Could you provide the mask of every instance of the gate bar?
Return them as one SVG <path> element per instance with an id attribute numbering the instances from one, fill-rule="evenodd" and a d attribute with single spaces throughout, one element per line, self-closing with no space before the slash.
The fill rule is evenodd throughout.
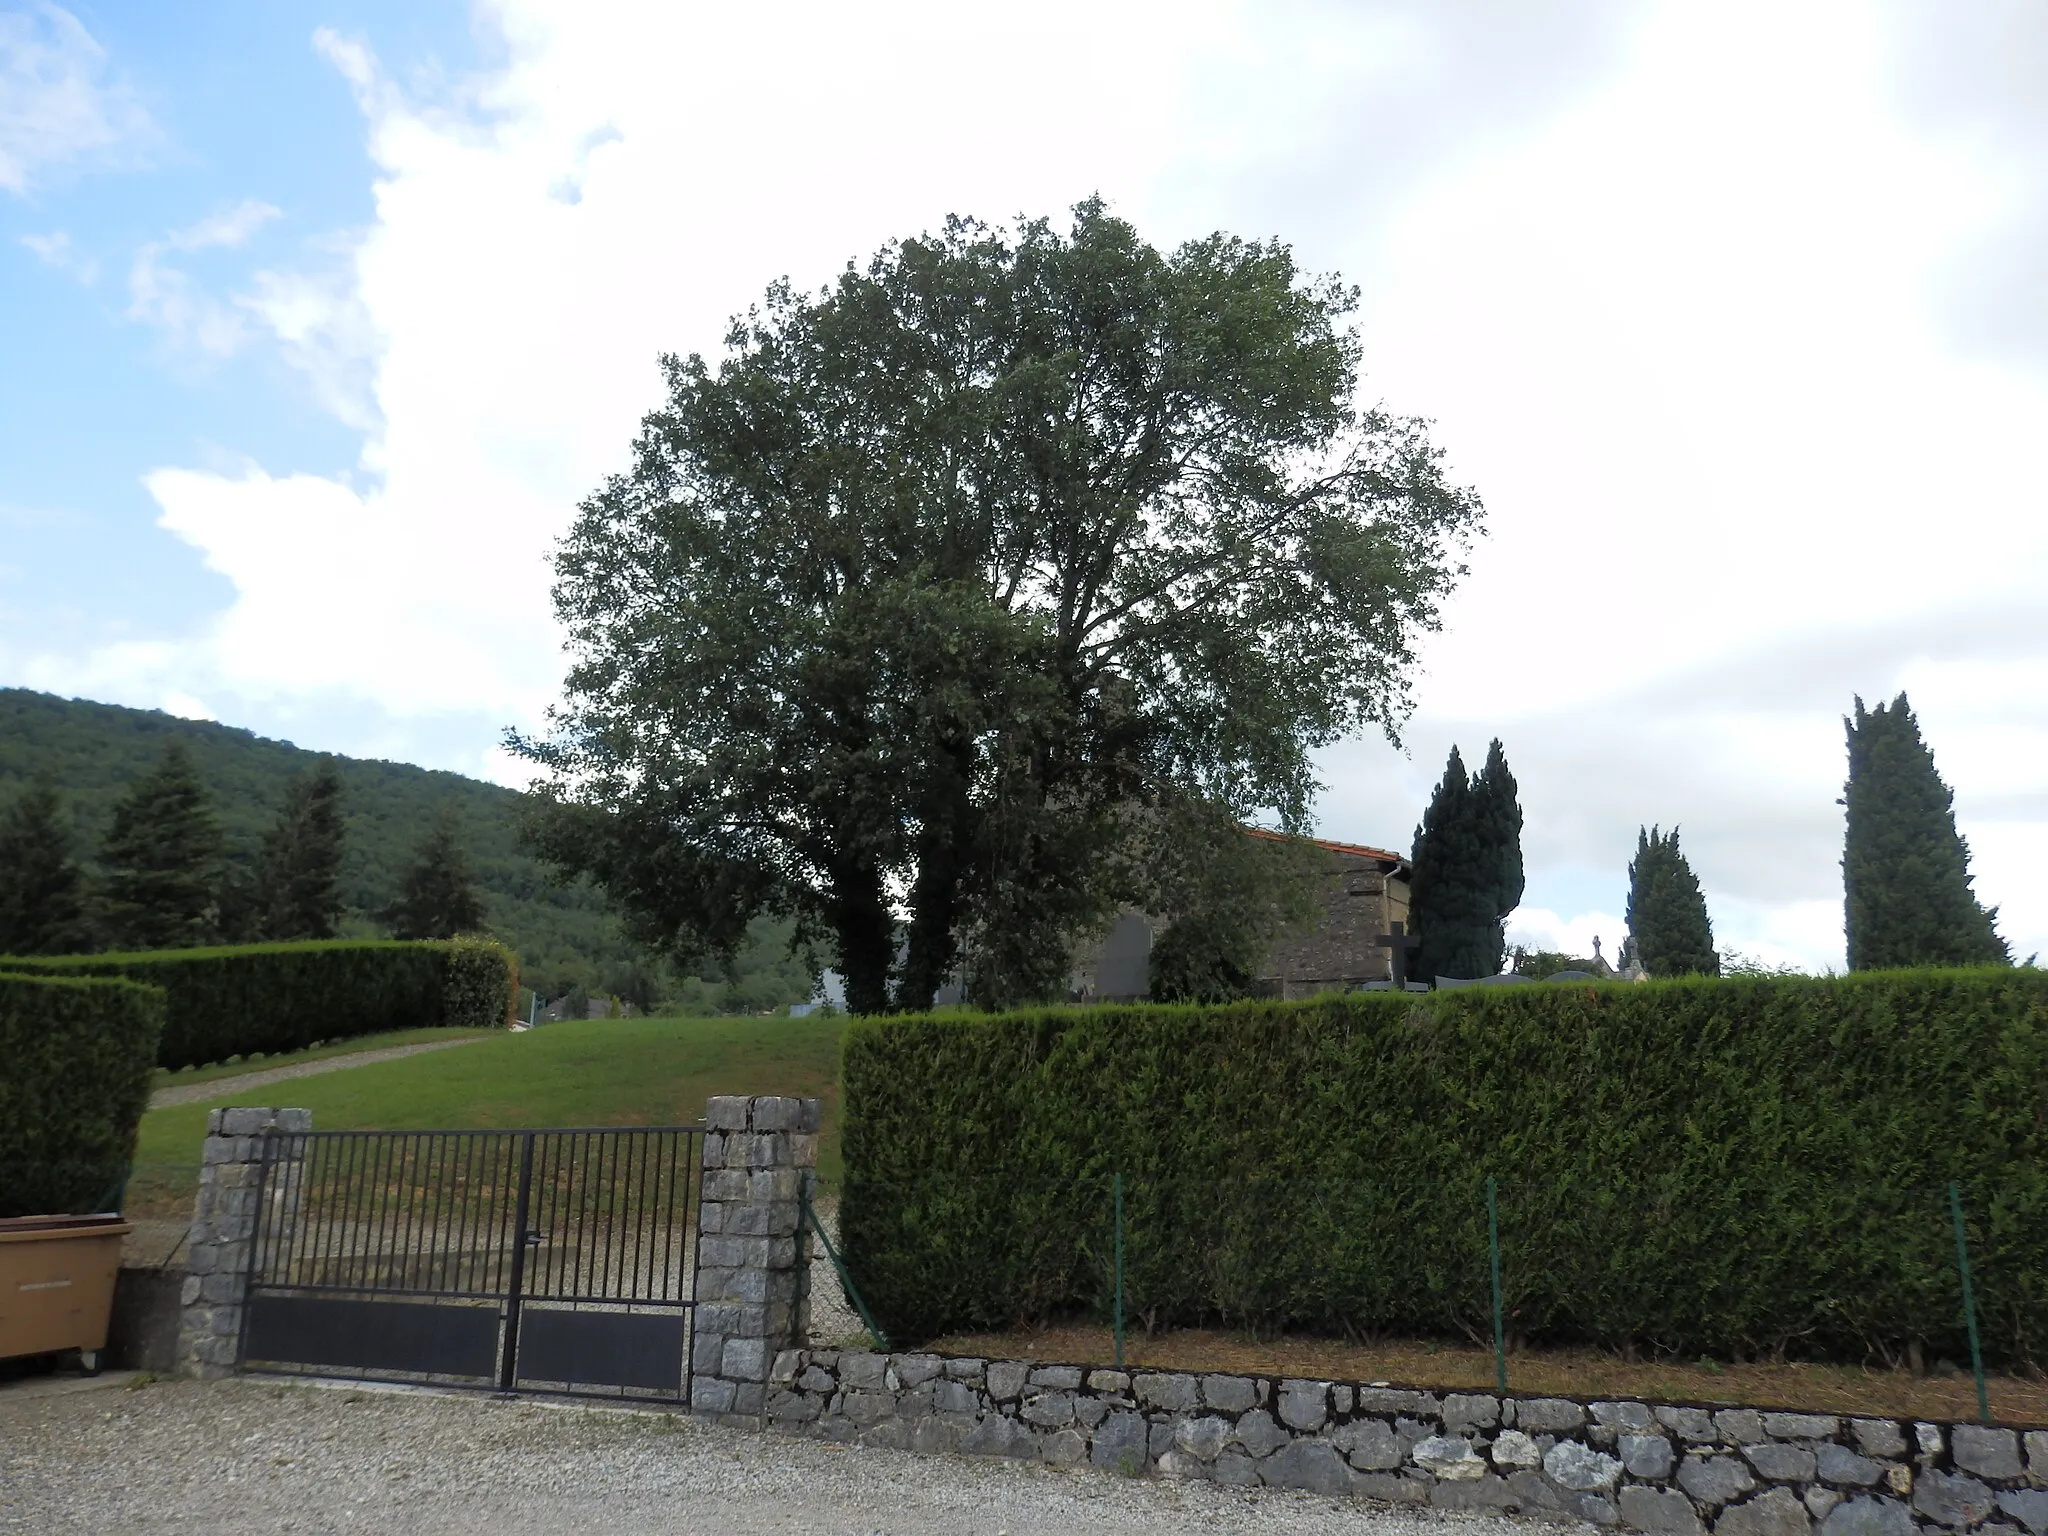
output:
<path id="1" fill-rule="evenodd" d="M 521 1156 L 514 1219 L 514 1229 L 505 1329 L 503 1337 L 499 1389 L 506 1394 L 513 1391 L 517 1368 L 517 1346 L 521 1307 L 521 1295 L 527 1239 L 528 1212 L 533 1154 L 533 1132 L 521 1134 Z"/>

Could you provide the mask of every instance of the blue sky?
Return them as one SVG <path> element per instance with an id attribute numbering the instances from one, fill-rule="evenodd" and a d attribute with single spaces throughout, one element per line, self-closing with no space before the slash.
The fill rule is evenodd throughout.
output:
<path id="1" fill-rule="evenodd" d="M 1840 963 L 1841 715 L 1909 688 L 1974 847 L 1981 887 L 2021 954 L 2048 949 L 2048 634 L 2039 593 L 2048 587 L 2048 303 L 2048 12 L 2015 0 L 1171 0 L 1046 0 L 1027 11 L 903 0 L 746 7 L 626 0 L 0 5 L 0 683 L 208 716 L 323 748 L 507 777 L 501 730 L 540 724 L 563 664 L 547 601 L 549 548 L 657 400 L 657 352 L 717 349 L 726 318 L 782 274 L 804 284 L 948 213 L 1052 213 L 1097 190 L 1161 245 L 1221 228 L 1288 239 L 1304 264 L 1360 283 L 1367 400 L 1432 418 L 1454 471 L 1486 497 L 1491 529 L 1424 660 L 1404 750 L 1362 739 L 1325 752 L 1321 831 L 1341 839 L 1403 847 L 1453 741 L 1474 761 L 1499 734 L 1522 784 L 1531 888 L 1514 937 L 1551 947 L 1614 943 L 1637 826 L 1680 823 L 1724 942 L 1812 967 Z"/>

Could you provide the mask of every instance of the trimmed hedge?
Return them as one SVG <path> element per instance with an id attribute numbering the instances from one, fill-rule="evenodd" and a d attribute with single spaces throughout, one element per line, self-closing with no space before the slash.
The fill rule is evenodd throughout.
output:
<path id="1" fill-rule="evenodd" d="M 165 1015 L 166 997 L 160 988 L 114 979 L 70 979 L 0 974 L 0 1217 L 83 1212 L 108 1207 L 118 1198 L 150 1091 L 151 1076 Z"/>
<path id="2" fill-rule="evenodd" d="M 72 957 L 0 958 L 0 968 L 21 973 L 120 976 L 162 987 L 169 999 L 157 1065 L 173 1069 L 257 1053 L 273 1054 L 355 1036 L 422 1027 L 498 1028 L 509 1021 L 518 973 L 511 951 L 489 940 L 462 938 L 450 941 L 320 941 Z"/>
<path id="3" fill-rule="evenodd" d="M 1204 1008 L 1118 1007 L 855 1021 L 845 1040 L 842 1230 L 849 1265 L 884 1330 L 906 1338 L 1001 1327 L 1108 1304 L 1112 1173 L 1124 1175 L 1126 1315 L 1143 1323 L 1455 1334 L 1490 1342 L 1485 1179 L 1496 1177 L 1508 1330 L 1532 1339 L 1640 1346 L 1686 1354 L 1897 1358 L 1911 1340 L 1958 1361 L 1967 1357 L 1945 1185 L 1961 1183 L 1986 1350 L 2003 1362 L 2048 1362 L 2048 973 L 2003 968 L 1613 985 L 1472 989 Z"/>

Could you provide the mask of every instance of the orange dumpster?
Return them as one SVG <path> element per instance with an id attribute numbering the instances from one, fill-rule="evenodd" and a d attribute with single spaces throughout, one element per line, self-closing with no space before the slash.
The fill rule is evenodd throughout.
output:
<path id="1" fill-rule="evenodd" d="M 132 1227 L 118 1215 L 81 1216 L 59 1215 L 0 1219 L 0 1357 L 79 1349 L 87 1372 L 96 1372 L 105 1346 L 122 1243 Z"/>

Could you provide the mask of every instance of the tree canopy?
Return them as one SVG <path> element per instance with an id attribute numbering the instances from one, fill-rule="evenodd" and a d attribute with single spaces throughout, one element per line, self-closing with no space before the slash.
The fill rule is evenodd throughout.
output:
<path id="1" fill-rule="evenodd" d="M 1951 792 L 1941 779 L 1903 690 L 1892 703 L 1867 710 L 1858 696 L 1853 718 L 1845 719 L 1849 766 L 1843 801 L 1846 811 L 1844 870 L 1847 959 L 1850 970 L 1912 966 L 2010 963 L 2010 951 L 1995 929 L 1996 909 L 1985 910 L 1973 893 L 1966 840 L 1956 831 Z"/>
<path id="2" fill-rule="evenodd" d="M 1410 913 L 1414 931 L 1421 940 L 1411 968 L 1418 977 L 1477 978 L 1499 974 L 1506 955 L 1505 920 L 1520 902 L 1525 885 L 1520 841 L 1522 819 L 1516 782 L 1508 768 L 1500 741 L 1493 740 L 1482 772 L 1470 778 L 1456 745 L 1413 840 Z"/>
<path id="3" fill-rule="evenodd" d="M 259 937 L 269 940 L 306 940 L 334 938 L 343 903 L 339 888 L 344 836 L 340 779 L 330 764 L 296 776 L 287 787 L 285 804 L 261 846 L 255 879 Z"/>
<path id="4" fill-rule="evenodd" d="M 1720 966 L 1704 897 L 1696 877 L 1679 846 L 1678 827 L 1667 834 L 1655 827 L 1639 830 L 1638 849 L 1628 868 L 1630 885 L 1625 916 L 1643 968 L 1653 977 L 1719 974 Z"/>
<path id="5" fill-rule="evenodd" d="M 1302 277 L 1287 247 L 1220 234 L 1162 253 L 1092 200 L 1064 234 L 1042 219 L 1008 232 L 956 217 L 937 235 L 896 242 L 816 295 L 779 284 L 730 330 L 725 360 L 665 357 L 668 401 L 646 418 L 631 467 L 587 500 L 559 555 L 556 601 L 577 659 L 546 738 L 514 742 L 546 770 L 537 845 L 563 867 L 590 873 L 621 903 L 639 934 L 686 960 L 733 945 L 758 913 L 792 917 L 799 940 L 830 944 L 856 1012 L 922 1005 L 957 967 L 986 1006 L 1054 995 L 1067 984 L 1072 941 L 1132 897 L 1134 809 L 1198 799 L 1229 819 L 1269 810 L 1298 830 L 1316 788 L 1310 752 L 1346 731 L 1403 718 L 1416 636 L 1432 627 L 1481 512 L 1476 496 L 1449 483 L 1421 422 L 1354 407 L 1360 348 L 1345 323 L 1357 295 L 1333 278 Z"/>
<path id="6" fill-rule="evenodd" d="M 58 954 L 85 948 L 89 938 L 83 880 L 74 856 L 75 835 L 62 814 L 62 804 L 54 785 L 42 782 L 30 785 L 15 796 L 0 819 L 0 956 Z"/>
<path id="7" fill-rule="evenodd" d="M 460 841 L 457 817 L 451 810 L 444 810 L 420 845 L 411 864 L 403 876 L 398 897 L 384 915 L 394 937 L 402 939 L 445 939 L 483 929 L 485 914 L 482 898 L 474 883 L 469 861 Z"/>
<path id="8" fill-rule="evenodd" d="M 102 875 L 102 928 L 117 949 L 146 950 L 197 946 L 214 940 L 218 929 L 218 902 L 224 846 L 219 820 L 182 740 L 168 740 L 155 770 L 137 781 L 116 807 L 100 852 Z"/>

